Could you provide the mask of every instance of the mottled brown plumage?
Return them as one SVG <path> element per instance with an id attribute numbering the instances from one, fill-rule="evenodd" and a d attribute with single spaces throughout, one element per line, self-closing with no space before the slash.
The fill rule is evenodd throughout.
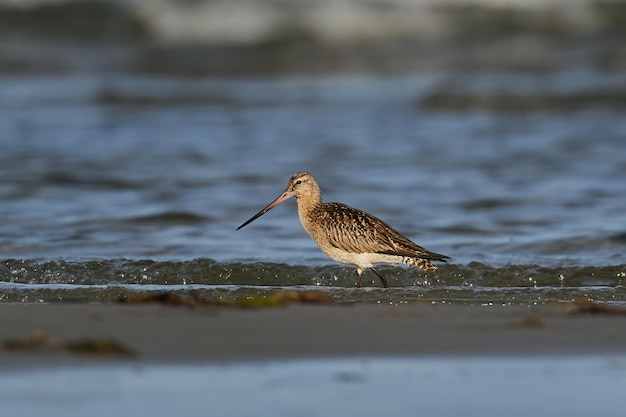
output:
<path id="1" fill-rule="evenodd" d="M 359 279 L 357 285 L 360 286 L 360 280 L 364 269 L 370 268 L 378 275 L 384 287 L 387 287 L 387 280 L 373 267 L 373 263 L 382 263 L 403 264 L 429 271 L 438 270 L 431 261 L 446 261 L 450 257 L 429 251 L 406 238 L 380 219 L 368 213 L 340 203 L 322 203 L 319 185 L 308 172 L 298 172 L 292 176 L 286 189 L 279 197 L 239 227 L 238 230 L 289 198 L 296 197 L 298 205 L 298 214 L 303 227 L 327 256 L 336 261 L 356 266 Z"/>

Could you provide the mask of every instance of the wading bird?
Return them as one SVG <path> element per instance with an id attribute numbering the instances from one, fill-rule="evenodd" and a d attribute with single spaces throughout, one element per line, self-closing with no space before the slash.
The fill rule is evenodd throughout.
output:
<path id="1" fill-rule="evenodd" d="M 364 270 L 368 268 L 375 272 L 384 287 L 388 287 L 386 278 L 372 266 L 377 263 L 402 264 L 428 271 L 434 271 L 438 268 L 430 261 L 439 261 L 446 262 L 450 257 L 429 251 L 412 242 L 378 218 L 368 213 L 340 203 L 322 203 L 320 187 L 312 175 L 307 172 L 298 172 L 292 176 L 286 189 L 281 195 L 235 230 L 239 230 L 289 198 L 295 197 L 297 201 L 299 220 L 306 231 L 328 257 L 338 262 L 356 266 L 358 276 L 357 287 L 361 287 L 361 277 Z"/>

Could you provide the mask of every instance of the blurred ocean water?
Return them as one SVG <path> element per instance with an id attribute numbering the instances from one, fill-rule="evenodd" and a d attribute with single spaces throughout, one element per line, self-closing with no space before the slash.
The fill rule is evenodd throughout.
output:
<path id="1" fill-rule="evenodd" d="M 624 180 L 626 173 L 626 124 L 622 108 L 600 103 L 576 110 L 553 109 L 518 113 L 481 108 L 466 111 L 434 109 L 424 104 L 427 97 L 446 82 L 446 76 L 427 75 L 399 78 L 343 77 L 236 80 L 132 77 L 5 77 L 0 80 L 0 142 L 1 248 L 4 259 L 27 259 L 26 268 L 52 269 L 52 284 L 70 280 L 55 261 L 74 262 L 89 271 L 90 261 L 149 260 L 165 264 L 205 258 L 227 265 L 244 262 L 252 268 L 247 284 L 254 284 L 263 267 L 255 268 L 256 262 L 285 264 L 284 280 L 271 280 L 276 285 L 317 285 L 326 282 L 314 269 L 299 276 L 288 268 L 299 265 L 313 268 L 332 264 L 301 229 L 293 202 L 286 203 L 237 233 L 234 229 L 281 192 L 293 171 L 308 170 L 319 180 L 326 201 L 340 201 L 375 214 L 424 247 L 453 257 L 453 265 L 539 265 L 558 286 L 559 268 L 623 265 L 626 237 Z M 602 74 L 552 74 L 549 78 L 498 74 L 503 89 L 522 84 L 567 86 L 567 79 L 599 82 L 598 90 L 620 87 L 619 78 L 611 88 Z M 2 280 L 20 282 L 19 263 L 6 260 Z M 196 274 L 192 282 L 204 284 L 229 283 L 209 272 Z M 462 83 L 468 90 L 479 89 L 485 76 L 463 76 Z M 421 272 L 390 268 L 408 276 L 399 282 L 420 282 Z M 351 286 L 352 268 L 340 266 L 331 276 L 346 274 L 345 285 Z M 606 276 L 610 285 L 621 285 L 621 267 Z M 455 281 L 443 269 L 436 277 L 443 283 Z M 124 281 L 114 273 L 103 273 L 104 281 Z M 44 283 L 46 278 L 30 274 L 27 283 Z M 163 283 L 149 273 L 141 283 Z M 605 282 L 591 271 L 587 281 Z M 512 277 L 503 275 L 501 285 L 512 284 Z"/>
<path id="2" fill-rule="evenodd" d="M 556 14 L 536 5 L 496 7 L 487 3 L 469 8 L 452 2 L 438 8 L 427 2 L 385 1 L 375 14 L 371 2 L 325 2 L 307 8 L 297 0 L 278 2 L 236 2 L 227 9 L 227 2 L 32 2 L 33 7 L 3 2 L 0 11 L 0 204 L 1 301 L 88 299 L 112 300 L 131 292 L 189 288 L 194 284 L 210 298 L 218 291 L 267 294 L 275 287 L 325 287 L 341 300 L 380 299 L 381 294 L 353 293 L 353 267 L 332 264 L 317 248 L 298 223 L 294 202 L 286 203 L 239 232 L 233 229 L 279 194 L 294 171 L 308 170 L 318 179 L 326 201 L 339 201 L 375 214 L 422 246 L 454 258 L 435 275 L 399 268 L 384 268 L 393 286 L 407 288 L 389 299 L 507 300 L 510 288 L 531 288 L 521 298 L 526 301 L 587 297 L 621 302 L 625 260 L 626 84 L 620 7 L 580 1 Z M 222 26 L 207 18 L 211 13 L 237 20 L 239 26 Z M 94 15 L 111 24 L 87 24 Z M 250 13 L 259 15 L 256 27 L 249 20 Z"/>

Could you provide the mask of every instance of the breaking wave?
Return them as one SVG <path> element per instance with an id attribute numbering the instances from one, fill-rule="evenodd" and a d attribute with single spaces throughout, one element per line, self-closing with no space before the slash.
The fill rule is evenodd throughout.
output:
<path id="1" fill-rule="evenodd" d="M 508 265 L 496 267 L 480 263 L 442 265 L 438 271 L 433 273 L 398 267 L 379 268 L 389 281 L 390 289 L 380 288 L 375 274 L 364 275 L 363 288 L 355 288 L 356 277 L 353 268 L 337 265 L 310 266 L 275 263 L 259 263 L 219 262 L 209 259 L 198 259 L 180 262 L 118 259 L 81 262 L 43 261 L 24 259 L 7 259 L 0 264 L 0 302 L 111 302 L 122 301 L 134 296 L 168 292 L 184 295 L 191 293 L 206 300 L 231 300 L 249 297 L 268 297 L 275 293 L 286 289 L 297 291 L 314 289 L 325 293 L 339 303 L 362 302 L 401 303 L 424 301 L 429 302 L 527 304 L 584 299 L 612 302 L 626 302 L 624 283 L 626 276 L 626 265 L 606 266 L 572 266 Z"/>

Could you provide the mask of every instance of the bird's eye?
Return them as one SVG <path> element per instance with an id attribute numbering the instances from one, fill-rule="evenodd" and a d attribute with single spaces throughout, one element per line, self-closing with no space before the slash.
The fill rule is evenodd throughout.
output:
<path id="1" fill-rule="evenodd" d="M 298 180 L 294 183 L 297 185 L 300 185 L 302 182 L 302 180 Z"/>

